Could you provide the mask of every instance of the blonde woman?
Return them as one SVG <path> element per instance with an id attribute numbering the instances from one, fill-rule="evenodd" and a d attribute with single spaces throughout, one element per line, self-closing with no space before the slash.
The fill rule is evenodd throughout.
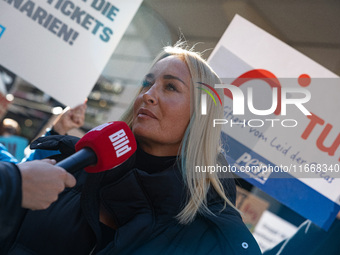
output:
<path id="1" fill-rule="evenodd" d="M 14 255 L 28 249 L 33 254 L 225 254 L 261 254 L 258 245 L 246 227 L 234 206 L 235 198 L 235 184 L 232 178 L 219 179 L 216 174 L 196 170 L 195 166 L 209 166 L 221 164 L 223 158 L 220 149 L 220 129 L 213 127 L 212 120 L 223 116 L 223 107 L 213 107 L 212 101 L 207 103 L 208 114 L 203 117 L 200 113 L 200 95 L 199 82 L 212 85 L 220 82 L 217 76 L 198 54 L 177 45 L 173 47 L 166 47 L 156 59 L 149 72 L 145 77 L 140 91 L 124 118 L 134 133 L 138 144 L 137 152 L 129 161 L 111 171 L 88 175 L 82 171 L 77 173 L 77 183 L 76 187 L 62 194 L 57 202 L 44 212 L 31 212 L 27 214 L 11 249 Z"/>

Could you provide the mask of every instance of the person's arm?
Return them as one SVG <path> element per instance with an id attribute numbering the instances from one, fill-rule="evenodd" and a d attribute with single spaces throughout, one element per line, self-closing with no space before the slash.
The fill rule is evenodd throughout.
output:
<path id="1" fill-rule="evenodd" d="M 37 161 L 28 162 L 17 165 L 7 162 L 0 162 L 0 244 L 0 248 L 10 244 L 8 242 L 14 237 L 17 230 L 25 213 L 25 208 L 34 210 L 41 209 L 45 209 L 58 198 L 58 194 L 63 191 L 66 187 L 73 187 L 76 182 L 75 178 L 60 167 L 54 166 L 55 162 L 54 160 L 43 160 Z"/>
<path id="2" fill-rule="evenodd" d="M 76 183 L 75 178 L 60 167 L 54 165 L 56 160 L 48 159 L 43 160 L 37 160 L 16 165 L 5 162 L 0 162 L 0 220 L 6 219 L 5 214 L 11 214 L 21 207 L 33 210 L 47 209 L 50 204 L 57 200 L 59 194 L 67 187 L 73 187 Z"/>
<path id="3" fill-rule="evenodd" d="M 21 177 L 19 169 L 13 163 L 5 162 L 0 162 L 0 231 L 0 254 L 3 254 L 2 249 L 9 245 L 9 244 L 16 232 L 21 222 L 21 220 L 24 215 L 25 211 L 21 206 Z"/>
<path id="4" fill-rule="evenodd" d="M 51 204 L 58 199 L 58 194 L 62 192 L 65 188 L 72 187 L 77 183 L 74 177 L 63 169 L 59 167 L 52 165 L 55 164 L 55 160 L 46 159 L 46 160 L 28 162 L 17 165 L 20 170 L 22 182 L 22 200 L 21 207 L 33 210 L 47 209 Z"/>
<path id="5" fill-rule="evenodd" d="M 78 128 L 84 125 L 86 108 L 87 108 L 86 101 L 84 103 L 73 108 L 69 108 L 64 111 L 55 121 L 53 125 L 52 130 L 56 133 L 60 135 L 66 135 L 68 131 L 69 131 L 75 128 Z"/>
<path id="6" fill-rule="evenodd" d="M 75 128 L 78 128 L 84 125 L 86 108 L 87 108 L 86 101 L 84 103 L 73 108 L 67 108 L 54 122 L 51 128 L 47 130 L 44 136 L 57 135 L 67 135 L 67 132 Z M 44 150 L 38 149 L 36 150 L 32 150 L 26 157 L 22 162 L 30 161 L 38 159 L 42 159 L 56 154 L 60 154 L 60 151 L 52 150 Z"/>
<path id="7" fill-rule="evenodd" d="M 21 190 L 21 177 L 19 169 L 13 164 L 8 162 L 1 162 L 0 165 L 0 228 L 2 233 L 6 226 L 11 225 L 11 219 L 16 218 L 21 209 L 21 197 L 22 199 Z"/>

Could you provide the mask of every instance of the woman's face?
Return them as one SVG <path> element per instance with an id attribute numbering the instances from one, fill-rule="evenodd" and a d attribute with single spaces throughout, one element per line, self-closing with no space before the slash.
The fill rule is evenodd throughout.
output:
<path id="1" fill-rule="evenodd" d="M 142 90 L 135 101 L 134 105 L 132 130 L 136 138 L 143 150 L 153 155 L 160 156 L 170 156 L 178 154 L 179 147 L 190 119 L 190 88 L 191 80 L 189 71 L 185 63 L 177 57 L 173 56 L 169 56 L 156 63 L 145 77 Z"/>

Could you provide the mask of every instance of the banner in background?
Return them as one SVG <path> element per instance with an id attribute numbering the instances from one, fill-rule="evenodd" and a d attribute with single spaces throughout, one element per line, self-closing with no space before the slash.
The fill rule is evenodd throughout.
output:
<path id="1" fill-rule="evenodd" d="M 340 108 L 340 79 L 336 75 L 271 35 L 239 16 L 235 17 L 210 56 L 208 62 L 221 78 L 224 84 L 233 85 L 238 92 L 224 88 L 224 119 L 214 121 L 214 125 L 222 125 L 224 146 L 230 165 L 237 169 L 240 176 L 292 209 L 325 229 L 330 226 L 339 210 L 340 186 L 340 132 L 340 120 L 338 112 Z"/>
<path id="2" fill-rule="evenodd" d="M 46 0 L 42 1 L 20 0 L 5 0 L 0 2 L 0 64 L 14 73 L 64 104 L 72 107 L 84 102 L 105 66 L 143 0 L 85 0 L 81 1 L 67 0 Z"/>

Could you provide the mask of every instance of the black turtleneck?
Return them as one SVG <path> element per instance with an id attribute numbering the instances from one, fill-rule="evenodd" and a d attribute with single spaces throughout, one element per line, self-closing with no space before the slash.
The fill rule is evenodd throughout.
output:
<path id="1" fill-rule="evenodd" d="M 138 146 L 136 153 L 136 157 L 134 167 L 144 171 L 150 174 L 160 172 L 172 166 L 176 163 L 177 156 L 156 156 L 149 154 L 144 151 L 139 147 Z"/>

